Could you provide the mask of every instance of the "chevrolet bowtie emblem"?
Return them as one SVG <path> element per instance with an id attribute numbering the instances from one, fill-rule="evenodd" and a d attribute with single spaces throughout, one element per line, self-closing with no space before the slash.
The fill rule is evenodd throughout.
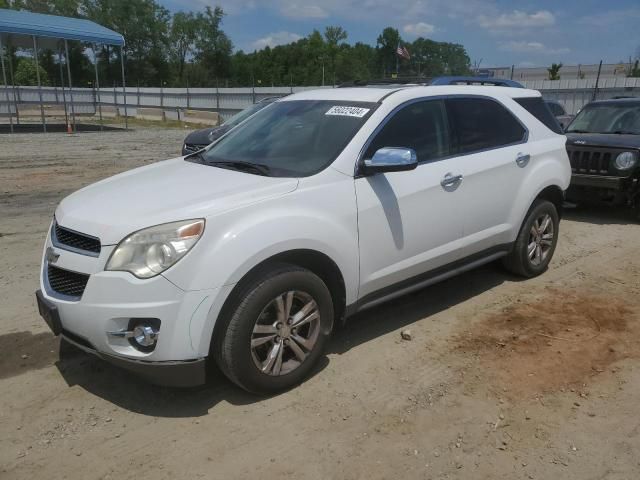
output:
<path id="1" fill-rule="evenodd" d="M 48 247 L 45 254 L 45 258 L 48 263 L 56 263 L 59 258 L 60 255 L 54 251 L 53 247 Z"/>

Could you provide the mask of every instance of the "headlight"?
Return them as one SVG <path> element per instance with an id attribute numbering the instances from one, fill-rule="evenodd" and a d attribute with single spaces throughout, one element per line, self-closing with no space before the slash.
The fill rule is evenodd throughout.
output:
<path id="1" fill-rule="evenodd" d="M 615 165 L 617 169 L 622 170 L 627 170 L 632 168 L 636 164 L 637 160 L 637 153 L 633 152 L 622 152 L 616 157 L 615 161 Z"/>
<path id="2" fill-rule="evenodd" d="M 201 236 L 204 230 L 205 223 L 203 219 L 174 222 L 160 225 L 141 230 L 133 233 L 120 242 L 109 258 L 105 270 L 116 271 L 127 271 L 139 278 L 150 278 L 159 274 L 166 270 L 177 262 L 194 246 Z"/>

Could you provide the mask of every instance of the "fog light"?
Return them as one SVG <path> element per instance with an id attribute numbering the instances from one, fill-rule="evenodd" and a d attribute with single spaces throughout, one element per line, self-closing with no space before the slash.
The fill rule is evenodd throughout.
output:
<path id="1" fill-rule="evenodd" d="M 158 339 L 160 328 L 160 320 L 153 318 L 138 318 L 129 320 L 128 328 L 123 330 L 107 332 L 109 336 L 124 338 L 128 340 L 130 345 L 143 352 L 150 352 L 155 349 Z"/>
<path id="2" fill-rule="evenodd" d="M 133 338 L 138 345 L 145 347 L 149 347 L 155 345 L 157 340 L 157 336 L 158 332 L 154 330 L 151 326 L 147 325 L 139 325 L 134 328 L 133 333 Z"/>

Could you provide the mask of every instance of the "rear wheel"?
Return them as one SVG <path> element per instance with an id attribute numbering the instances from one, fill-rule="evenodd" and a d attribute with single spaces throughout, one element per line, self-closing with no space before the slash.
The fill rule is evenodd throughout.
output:
<path id="1" fill-rule="evenodd" d="M 280 265 L 246 283 L 235 296 L 238 300 L 233 304 L 226 322 L 227 326 L 218 343 L 214 345 L 214 355 L 220 368 L 234 383 L 251 392 L 265 394 L 277 392 L 291 387 L 302 381 L 308 375 L 321 354 L 325 343 L 332 329 L 334 313 L 332 299 L 328 289 L 322 280 L 310 271 L 293 265 Z"/>
<path id="2" fill-rule="evenodd" d="M 559 217 L 556 207 L 552 202 L 545 200 L 536 200 L 527 215 L 512 250 L 502 263 L 511 272 L 528 278 L 536 276 L 544 272 L 552 258 L 557 244 L 559 223 Z"/>

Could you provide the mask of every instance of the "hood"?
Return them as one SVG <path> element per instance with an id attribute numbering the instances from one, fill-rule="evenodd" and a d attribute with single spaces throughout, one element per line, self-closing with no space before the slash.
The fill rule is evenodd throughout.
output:
<path id="1" fill-rule="evenodd" d="M 208 145 L 220 137 L 230 129 L 227 125 L 221 125 L 221 126 L 197 130 L 189 134 L 185 139 L 185 143 L 195 145 Z"/>
<path id="2" fill-rule="evenodd" d="M 595 146 L 617 148 L 623 148 L 640 149 L 640 135 L 627 135 L 605 134 L 583 133 L 566 133 L 567 141 L 567 145 L 590 146 Z"/>
<path id="3" fill-rule="evenodd" d="M 207 218 L 225 211 L 283 195 L 296 189 L 299 181 L 295 178 L 267 177 L 184 161 L 182 157 L 134 169 L 88 186 L 66 197 L 57 208 L 55 215 L 60 225 L 73 230 L 100 238 L 102 245 L 118 244 L 126 235 L 143 228 L 169 222 L 195 218 Z"/>

